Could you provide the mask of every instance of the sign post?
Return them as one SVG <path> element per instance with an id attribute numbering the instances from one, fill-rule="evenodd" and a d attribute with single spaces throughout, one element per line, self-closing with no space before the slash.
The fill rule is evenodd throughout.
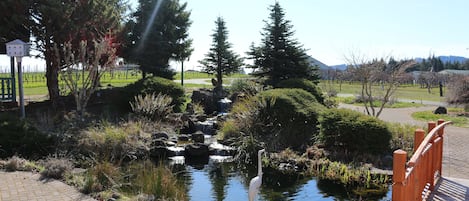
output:
<path id="1" fill-rule="evenodd" d="M 18 82 L 20 101 L 20 112 L 21 118 L 25 118 L 25 112 L 24 95 L 23 88 L 22 69 L 21 64 L 23 55 L 24 56 L 29 56 L 29 44 L 22 41 L 18 39 L 17 39 L 7 43 L 6 44 L 7 55 L 16 59 L 18 71 Z"/>

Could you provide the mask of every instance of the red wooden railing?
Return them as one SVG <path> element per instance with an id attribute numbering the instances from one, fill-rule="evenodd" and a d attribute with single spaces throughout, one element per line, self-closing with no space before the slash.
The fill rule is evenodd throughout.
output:
<path id="1" fill-rule="evenodd" d="M 429 132 L 425 137 L 425 131 L 421 129 L 417 129 L 415 132 L 414 141 L 414 154 L 407 163 L 407 153 L 402 150 L 396 150 L 393 155 L 393 177 L 392 200 L 395 201 L 417 201 L 426 200 L 428 193 L 432 191 L 435 185 L 441 177 L 442 169 L 443 137 L 444 131 L 444 127 L 453 122 L 447 121 L 441 120 L 438 120 L 438 125 L 434 122 L 428 122 L 428 128 Z"/>

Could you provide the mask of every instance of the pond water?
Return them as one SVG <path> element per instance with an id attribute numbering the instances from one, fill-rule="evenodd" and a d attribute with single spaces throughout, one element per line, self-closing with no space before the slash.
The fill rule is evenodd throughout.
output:
<path id="1" fill-rule="evenodd" d="M 209 160 L 207 164 L 189 165 L 177 164 L 173 166 L 178 174 L 184 181 L 191 201 L 241 201 L 248 200 L 248 188 L 250 179 L 256 176 L 256 167 L 249 168 L 241 170 L 232 162 L 217 162 L 213 160 Z M 257 201 L 281 201 L 285 200 L 292 201 L 301 201 L 352 200 L 349 195 L 342 186 L 326 180 L 318 180 L 315 178 L 307 178 L 295 176 L 286 176 L 274 175 L 265 170 L 263 177 L 263 181 L 260 192 L 257 197 Z M 384 197 L 372 199 L 382 201 L 387 200 L 391 200 L 391 190 Z"/>

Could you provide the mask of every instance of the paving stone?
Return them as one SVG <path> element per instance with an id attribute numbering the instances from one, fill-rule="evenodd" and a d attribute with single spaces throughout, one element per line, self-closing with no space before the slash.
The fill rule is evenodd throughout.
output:
<path id="1" fill-rule="evenodd" d="M 51 179 L 49 180 L 41 180 L 39 173 L 23 172 L 18 171 L 16 172 L 8 172 L 0 171 L 0 201 L 71 201 L 95 201 L 95 199 L 81 193 L 74 188 L 63 183 L 63 182 Z"/>

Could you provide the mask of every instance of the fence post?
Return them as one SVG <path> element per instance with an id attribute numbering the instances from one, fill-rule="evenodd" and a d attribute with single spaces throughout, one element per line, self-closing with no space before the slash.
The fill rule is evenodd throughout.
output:
<path id="1" fill-rule="evenodd" d="M 432 121 L 429 121 L 428 124 L 428 132 L 426 133 L 430 133 L 430 131 L 434 129 L 436 126 L 436 122 Z"/>
<path id="2" fill-rule="evenodd" d="M 406 172 L 406 167 L 407 153 L 404 151 L 399 149 L 399 150 L 394 151 L 393 156 L 393 177 L 392 200 L 395 201 L 404 201 L 406 192 L 405 193 L 405 188 L 404 184 Z"/>
<path id="3" fill-rule="evenodd" d="M 425 135 L 425 131 L 422 129 L 416 129 L 414 135 L 414 154 L 418 148 L 423 140 L 424 140 Z"/>
<path id="4" fill-rule="evenodd" d="M 441 139 L 440 147 L 439 145 L 438 148 L 439 148 L 438 151 L 439 163 L 437 168 L 438 168 L 440 178 L 442 175 L 442 169 L 443 155 L 444 137 L 444 127 L 443 127 L 438 131 L 438 135 Z M 441 119 L 437 120 L 438 124 L 439 125 L 445 122 L 445 120 Z"/>

